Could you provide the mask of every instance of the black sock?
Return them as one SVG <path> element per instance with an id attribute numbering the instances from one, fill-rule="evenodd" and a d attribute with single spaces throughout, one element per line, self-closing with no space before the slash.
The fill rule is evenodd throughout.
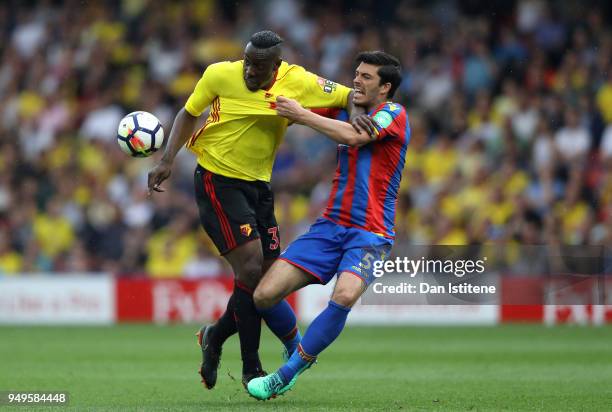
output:
<path id="1" fill-rule="evenodd" d="M 261 318 L 256 309 L 254 303 L 252 293 L 248 288 L 236 281 L 234 288 L 234 295 L 235 299 L 234 308 L 236 316 L 236 323 L 239 335 L 241 348 L 241 354 L 243 362 L 243 374 L 251 374 L 262 370 L 258 353 L 261 331 Z"/>
<path id="2" fill-rule="evenodd" d="M 211 342 L 214 346 L 221 347 L 228 338 L 237 332 L 237 328 L 235 318 L 235 298 L 233 293 L 229 298 L 226 310 L 216 323 L 212 329 L 210 338 Z"/>

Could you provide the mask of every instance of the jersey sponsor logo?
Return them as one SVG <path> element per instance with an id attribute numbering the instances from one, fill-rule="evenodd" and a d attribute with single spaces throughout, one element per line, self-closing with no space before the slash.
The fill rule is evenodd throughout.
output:
<path id="1" fill-rule="evenodd" d="M 243 236 L 248 237 L 252 233 L 252 229 L 250 224 L 244 224 L 240 226 L 240 231 Z"/>
<path id="2" fill-rule="evenodd" d="M 391 115 L 386 111 L 379 111 L 373 118 L 376 122 L 381 128 L 385 128 L 389 126 L 392 123 L 393 119 Z"/>
<path id="3" fill-rule="evenodd" d="M 319 85 L 325 93 L 331 93 L 336 90 L 337 86 L 337 83 L 331 81 L 320 77 L 318 77 L 317 81 Z"/>

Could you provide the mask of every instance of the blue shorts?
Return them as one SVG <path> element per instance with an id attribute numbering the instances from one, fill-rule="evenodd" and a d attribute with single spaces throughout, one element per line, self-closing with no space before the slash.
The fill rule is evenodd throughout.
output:
<path id="1" fill-rule="evenodd" d="M 316 277 L 321 284 L 326 284 L 337 274 L 344 272 L 349 272 L 361 278 L 368 286 L 375 278 L 372 274 L 373 260 L 383 260 L 389 254 L 394 241 L 365 230 L 339 225 L 325 218 L 319 218 L 310 228 L 308 232 L 293 241 L 281 255 L 280 259 L 284 260 Z"/>

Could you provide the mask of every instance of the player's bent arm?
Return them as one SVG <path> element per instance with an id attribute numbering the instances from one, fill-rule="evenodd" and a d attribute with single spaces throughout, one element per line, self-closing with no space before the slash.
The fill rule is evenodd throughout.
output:
<path id="1" fill-rule="evenodd" d="M 149 172 L 147 184 L 148 185 L 149 195 L 155 192 L 163 192 L 164 190 L 160 185 L 171 175 L 172 164 L 177 153 L 186 142 L 193 131 L 197 118 L 189 113 L 183 107 L 176 115 L 164 153 L 159 163 Z"/>
<path id="2" fill-rule="evenodd" d="M 185 144 L 193 132 L 198 118 L 192 115 L 183 107 L 179 111 L 176 116 L 170 133 L 169 139 L 162 157 L 161 161 L 165 163 L 172 164 L 178 152 Z"/>
<path id="3" fill-rule="evenodd" d="M 357 132 L 351 124 L 341 121 L 324 117 L 310 111 L 304 110 L 297 122 L 310 127 L 326 135 L 338 143 L 350 146 L 361 146 L 375 140 L 375 137 L 372 137 L 363 131 Z"/>
<path id="4" fill-rule="evenodd" d="M 276 101 L 276 109 L 278 114 L 290 120 L 310 127 L 326 135 L 336 142 L 351 146 L 360 146 L 376 139 L 376 135 L 372 137 L 363 131 L 357 131 L 348 123 L 324 117 L 302 107 L 297 101 L 279 95 Z"/>
<path id="5" fill-rule="evenodd" d="M 183 147 L 193 132 L 196 124 L 197 119 L 218 95 L 216 90 L 223 74 L 227 61 L 210 65 L 204 72 L 184 106 L 176 115 L 167 146 L 163 156 L 160 162 L 171 164 L 179 150 Z"/>

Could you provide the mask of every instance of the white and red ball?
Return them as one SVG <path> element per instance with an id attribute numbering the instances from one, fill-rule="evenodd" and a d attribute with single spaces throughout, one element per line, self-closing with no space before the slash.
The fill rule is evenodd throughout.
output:
<path id="1" fill-rule="evenodd" d="M 142 111 L 135 111 L 127 115 L 120 121 L 117 134 L 117 139 L 119 146 L 123 152 L 133 157 L 148 157 L 161 147 L 164 139 L 164 132 L 160 122 L 153 114 Z"/>

